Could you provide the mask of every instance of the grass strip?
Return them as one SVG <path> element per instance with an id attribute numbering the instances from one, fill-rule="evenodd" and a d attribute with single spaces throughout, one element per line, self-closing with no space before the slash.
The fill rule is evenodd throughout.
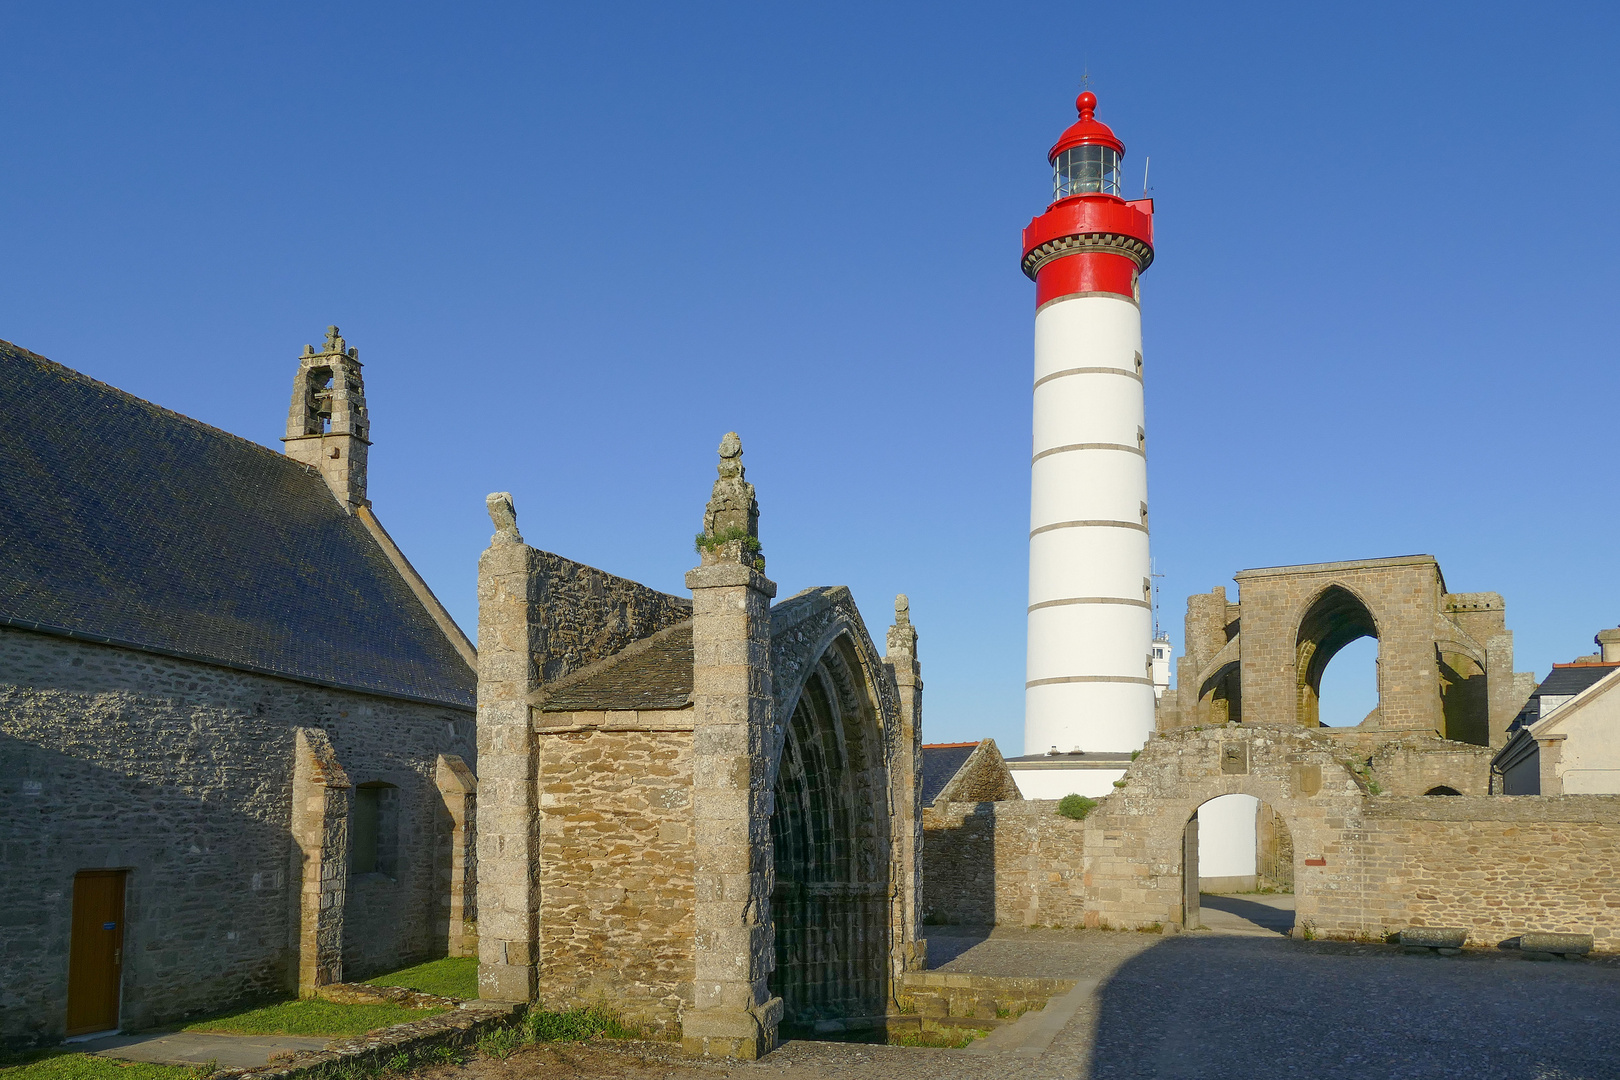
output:
<path id="1" fill-rule="evenodd" d="M 476 956 L 444 958 L 402 969 L 368 980 L 367 985 L 386 987 L 400 987 L 440 996 L 469 1000 L 478 999 L 478 960 Z"/>
<path id="2" fill-rule="evenodd" d="M 0 1077 L 4 1080 L 200 1080 L 209 1070 L 205 1068 L 178 1067 L 139 1062 L 125 1062 L 57 1048 L 51 1048 L 9 1059 L 0 1059 Z"/>
<path id="3" fill-rule="evenodd" d="M 932 1030 L 895 1032 L 888 1037 L 889 1045 L 912 1047 L 959 1049 L 964 1048 L 977 1039 L 988 1035 L 990 1031 L 981 1029 L 958 1029 L 950 1033 Z"/>

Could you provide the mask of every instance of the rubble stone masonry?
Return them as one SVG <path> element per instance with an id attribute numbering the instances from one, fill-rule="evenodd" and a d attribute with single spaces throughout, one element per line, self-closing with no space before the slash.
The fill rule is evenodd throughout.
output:
<path id="1" fill-rule="evenodd" d="M 307 929 L 322 941 L 324 977 L 356 978 L 446 953 L 440 826 L 446 816 L 435 772 L 444 753 L 474 765 L 474 717 L 462 710 L 316 686 L 184 660 L 20 630 L 0 628 L 0 809 L 5 824 L 0 853 L 0 1038 L 35 1042 L 59 1034 L 63 1025 L 74 873 L 85 868 L 128 868 L 121 1014 L 126 1029 L 160 1023 L 257 994 L 293 990 L 299 982 L 303 859 L 293 829 L 294 779 L 300 728 L 325 745 L 346 781 L 316 816 L 345 808 L 350 784 L 387 783 L 398 789 L 398 860 L 394 875 L 371 875 L 368 904 L 340 911 L 343 883 L 329 877 L 348 870 L 339 850 L 324 851 L 327 916 Z M 322 820 L 313 833 L 333 832 L 341 848 L 341 820 Z M 457 905 L 471 917 L 471 900 Z"/>
<path id="2" fill-rule="evenodd" d="M 540 933 L 539 1000 L 542 1007 L 561 1010 L 608 999 L 626 1020 L 666 1037 L 679 1033 L 679 1015 L 694 1004 L 695 943 L 691 709 L 658 712 L 542 714 L 547 727 L 539 733 L 540 875 Z M 622 730 L 623 726 L 675 727 L 683 722 L 687 730 Z M 597 728 L 609 718 L 614 731 Z"/>

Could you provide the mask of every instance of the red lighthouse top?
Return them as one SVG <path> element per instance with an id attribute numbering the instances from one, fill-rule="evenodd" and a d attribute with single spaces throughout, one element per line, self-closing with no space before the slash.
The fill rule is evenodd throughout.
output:
<path id="1" fill-rule="evenodd" d="M 1111 148 L 1119 157 L 1125 154 L 1124 144 L 1117 138 L 1109 127 L 1094 119 L 1097 97 L 1088 90 L 1077 96 L 1076 105 L 1080 120 L 1067 129 L 1049 152 L 1048 161 L 1055 161 L 1062 152 L 1083 145 L 1097 145 Z"/>
<path id="2" fill-rule="evenodd" d="M 1112 294 L 1135 300 L 1138 276 L 1153 260 L 1153 205 L 1150 199 L 1128 201 L 1122 197 L 1121 161 L 1125 146 L 1109 127 L 1095 118 L 1097 96 L 1086 90 L 1075 99 L 1080 118 L 1066 130 L 1047 154 L 1053 171 L 1053 199 L 1044 213 L 1031 221 L 1024 231 L 1022 269 L 1037 284 L 1037 304 L 1072 295 Z"/>

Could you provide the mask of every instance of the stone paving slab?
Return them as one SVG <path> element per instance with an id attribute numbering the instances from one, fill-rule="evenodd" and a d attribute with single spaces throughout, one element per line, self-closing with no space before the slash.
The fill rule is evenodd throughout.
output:
<path id="1" fill-rule="evenodd" d="M 84 1052 L 108 1058 L 167 1065 L 201 1064 L 213 1061 L 223 1068 L 246 1069 L 264 1066 L 272 1054 L 320 1051 L 326 1047 L 329 1038 L 268 1035 L 236 1035 L 195 1032 L 174 1032 L 107 1036 L 80 1044 Z"/>

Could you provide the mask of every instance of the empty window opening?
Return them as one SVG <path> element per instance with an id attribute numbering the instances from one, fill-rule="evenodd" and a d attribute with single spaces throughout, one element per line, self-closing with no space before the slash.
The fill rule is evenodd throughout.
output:
<path id="1" fill-rule="evenodd" d="M 392 877 L 398 873 L 398 829 L 399 788 L 382 782 L 360 784 L 355 790 L 351 837 L 351 869 L 354 874 L 381 874 Z"/>
<path id="2" fill-rule="evenodd" d="M 1303 726 L 1351 727 L 1373 719 L 1379 703 L 1378 629 L 1367 606 L 1346 588 L 1331 585 L 1312 603 L 1301 620 L 1296 645 L 1297 719 Z"/>
<path id="3" fill-rule="evenodd" d="M 330 432 L 333 407 L 333 370 L 329 367 L 315 367 L 308 370 L 306 434 L 324 434 Z"/>
<path id="4" fill-rule="evenodd" d="M 1424 792 L 1425 796 L 1459 796 L 1463 793 L 1452 787 L 1444 785 L 1438 785 Z"/>
<path id="5" fill-rule="evenodd" d="M 1200 689 L 1200 717 L 1207 717 L 1207 722 L 1217 724 L 1242 721 L 1240 665 L 1234 661 L 1224 665 L 1209 677 Z"/>
<path id="6" fill-rule="evenodd" d="M 1487 680 L 1482 666 L 1470 656 L 1462 653 L 1438 650 L 1437 663 L 1440 680 L 1445 738 L 1484 746 L 1490 743 Z"/>
<path id="7" fill-rule="evenodd" d="M 1336 653 L 1323 671 L 1320 684 L 1319 723 L 1327 727 L 1351 727 L 1360 724 L 1376 711 L 1379 702 L 1377 669 L 1378 645 L 1376 638 L 1361 638 L 1345 646 Z"/>

